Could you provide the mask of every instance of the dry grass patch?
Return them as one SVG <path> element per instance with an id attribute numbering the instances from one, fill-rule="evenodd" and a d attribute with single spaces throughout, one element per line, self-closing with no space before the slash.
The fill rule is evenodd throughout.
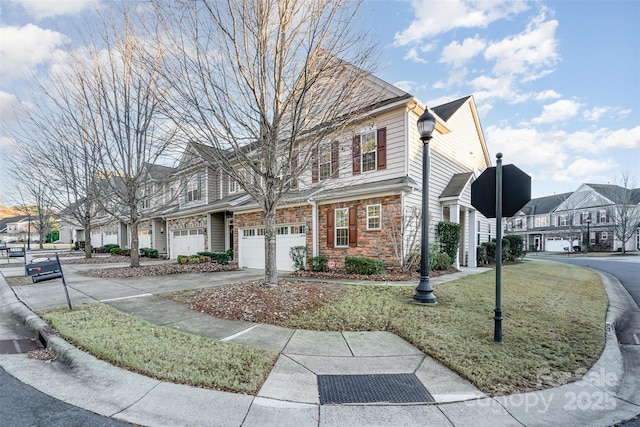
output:
<path id="1" fill-rule="evenodd" d="M 278 352 L 241 345 L 222 342 L 180 332 L 143 321 L 103 304 L 80 304 L 71 311 L 64 309 L 47 310 L 40 313 L 60 335 L 80 348 L 112 364 L 161 380 L 219 390 L 254 394 L 265 380 L 278 356 Z"/>
<path id="2" fill-rule="evenodd" d="M 32 285 L 33 283 L 32 277 L 28 276 L 13 276 L 9 277 L 4 278 L 7 282 L 9 286 L 15 286 Z"/>

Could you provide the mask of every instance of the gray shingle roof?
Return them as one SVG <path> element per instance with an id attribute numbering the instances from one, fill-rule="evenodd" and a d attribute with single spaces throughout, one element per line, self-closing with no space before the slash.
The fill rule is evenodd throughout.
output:
<path id="1" fill-rule="evenodd" d="M 521 209 L 527 215 L 536 215 L 549 213 L 551 212 L 569 197 L 573 193 L 564 193 L 555 195 L 532 199 Z"/>
<path id="2" fill-rule="evenodd" d="M 453 176 L 440 196 L 440 198 L 455 197 L 459 196 L 463 191 L 469 180 L 473 172 L 467 172 L 465 173 L 460 173 L 453 175 Z"/>
<path id="3" fill-rule="evenodd" d="M 432 109 L 436 114 L 446 122 L 471 96 L 465 96 L 465 97 L 443 104 L 433 108 Z"/>

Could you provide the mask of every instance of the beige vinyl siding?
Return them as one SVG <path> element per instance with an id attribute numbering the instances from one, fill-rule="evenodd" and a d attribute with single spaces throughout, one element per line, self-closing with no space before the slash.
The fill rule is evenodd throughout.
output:
<path id="1" fill-rule="evenodd" d="M 482 171 L 488 167 L 481 144 L 469 101 L 462 105 L 447 122 L 447 126 L 453 131 L 445 135 L 438 135 L 434 138 L 432 150 L 437 151 L 447 157 L 471 170 L 477 169 Z"/>
<path id="2" fill-rule="evenodd" d="M 167 254 L 167 237 L 166 224 L 163 224 L 163 233 L 159 232 L 159 226 L 156 231 L 152 236 L 153 241 L 152 246 L 155 249 L 161 254 Z"/>
<path id="3" fill-rule="evenodd" d="M 207 201 L 210 203 L 220 199 L 221 198 L 220 193 L 219 177 L 219 173 L 208 166 L 207 170 L 206 181 Z"/>
<path id="4" fill-rule="evenodd" d="M 223 214 L 212 214 L 211 217 L 211 227 L 210 232 L 211 240 L 210 251 L 215 252 L 225 252 L 225 219 Z"/>

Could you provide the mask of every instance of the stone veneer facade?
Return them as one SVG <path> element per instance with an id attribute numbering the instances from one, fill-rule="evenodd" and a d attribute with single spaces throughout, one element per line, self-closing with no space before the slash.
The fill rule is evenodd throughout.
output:
<path id="1" fill-rule="evenodd" d="M 204 247 L 206 252 L 208 249 L 208 233 L 209 231 L 207 225 L 207 213 L 198 215 L 167 220 L 167 229 L 169 233 L 177 230 L 181 230 L 199 228 L 203 228 L 205 233 L 202 237 L 204 238 Z M 169 245 L 171 245 L 171 234 L 169 239 Z"/>
<path id="2" fill-rule="evenodd" d="M 384 230 L 367 230 L 366 206 L 380 204 L 382 210 L 383 224 L 390 219 L 388 215 L 393 215 L 392 220 L 397 224 L 401 224 L 401 195 L 392 196 L 378 197 L 345 202 L 318 205 L 318 244 L 319 254 L 335 261 L 335 268 L 344 268 L 344 258 L 348 256 L 365 257 L 383 261 L 387 267 L 393 268 L 398 266 L 398 261 L 395 257 L 391 240 Z M 327 247 L 327 225 L 326 221 L 328 212 L 332 212 L 337 208 L 345 207 L 355 207 L 357 211 L 357 246 L 344 248 Z M 311 256 L 312 240 L 312 208 L 310 204 L 292 207 L 282 208 L 277 210 L 276 224 L 306 224 L 310 230 L 306 237 L 306 245 L 309 249 L 309 257 Z M 257 212 L 234 214 L 234 252 L 238 254 L 238 245 L 241 229 L 248 227 L 259 227 L 264 225 L 264 217 L 263 212 Z"/>
<path id="3" fill-rule="evenodd" d="M 344 258 L 348 256 L 363 257 L 384 261 L 386 267 L 398 267 L 398 262 L 394 254 L 392 242 L 383 229 L 390 213 L 393 215 L 393 221 L 398 225 L 401 220 L 401 195 L 379 197 L 322 205 L 318 206 L 319 236 L 319 254 L 335 261 L 335 267 L 344 268 Z M 338 208 L 357 208 L 357 247 L 327 247 L 327 215 Z M 381 204 L 381 214 L 384 219 L 380 230 L 367 230 L 367 221 L 366 206 Z"/>

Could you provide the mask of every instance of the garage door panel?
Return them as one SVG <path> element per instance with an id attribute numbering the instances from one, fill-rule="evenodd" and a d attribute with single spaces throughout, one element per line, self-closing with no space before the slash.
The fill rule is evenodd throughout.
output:
<path id="1" fill-rule="evenodd" d="M 239 230 L 241 234 L 240 245 L 240 253 L 241 267 L 263 269 L 265 265 L 265 250 L 264 235 L 259 235 L 263 230 L 260 228 Z M 306 245 L 306 236 L 300 233 L 292 234 L 288 234 L 292 230 L 292 226 L 279 226 L 279 228 L 287 228 L 287 230 L 280 230 L 281 234 L 276 235 L 276 264 L 278 270 L 287 271 L 294 271 L 293 262 L 289 253 L 291 247 Z M 299 229 L 299 226 L 293 226 L 293 229 Z"/>
<path id="2" fill-rule="evenodd" d="M 192 229 L 190 230 L 177 230 L 173 231 L 171 251 L 171 259 L 176 259 L 180 255 L 194 255 L 205 250 L 204 231 L 203 229 Z"/>

